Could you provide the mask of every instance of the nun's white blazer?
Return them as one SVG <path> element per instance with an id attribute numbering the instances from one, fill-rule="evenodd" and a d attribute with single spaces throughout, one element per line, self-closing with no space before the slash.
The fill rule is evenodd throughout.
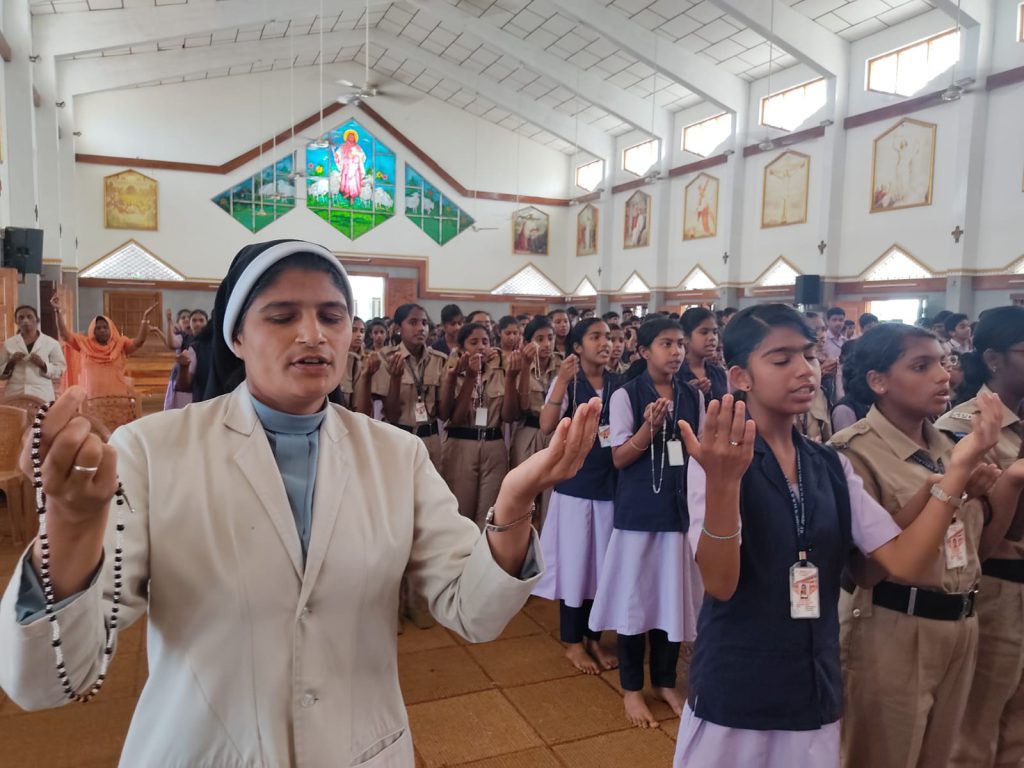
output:
<path id="1" fill-rule="evenodd" d="M 428 600 L 433 614 L 444 625 L 472 641 L 493 640 L 525 602 L 537 577 L 520 580 L 501 571 L 474 523 L 458 515 L 456 502 L 418 437 L 332 405 L 321 426 L 311 539 L 304 569 L 297 529 L 270 446 L 244 385 L 230 395 L 175 411 L 155 414 L 117 430 L 111 441 L 118 453 L 118 472 L 136 512 L 126 520 L 122 627 L 148 612 L 149 677 L 134 715 L 121 758 L 126 768 L 345 767 L 412 768 L 415 759 L 397 672 L 396 634 L 400 583 L 405 572 Z M 62 704 L 46 618 L 21 626 L 14 613 L 22 573 L 20 564 L 0 604 L 0 684 L 22 708 L 36 709 Z M 59 613 L 71 680 L 81 687 L 96 676 L 111 599 L 114 512 L 112 508 L 101 577 Z M 531 552 L 540 552 L 534 533 Z"/>

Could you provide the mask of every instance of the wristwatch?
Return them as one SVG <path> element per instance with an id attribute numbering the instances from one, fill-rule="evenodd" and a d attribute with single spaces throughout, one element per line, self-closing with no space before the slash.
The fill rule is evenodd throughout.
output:
<path id="1" fill-rule="evenodd" d="M 956 509 L 960 509 L 967 498 L 967 493 L 965 492 L 958 497 L 954 497 L 947 493 L 936 484 L 932 484 L 930 488 L 930 495 L 942 502 L 948 504 Z"/>

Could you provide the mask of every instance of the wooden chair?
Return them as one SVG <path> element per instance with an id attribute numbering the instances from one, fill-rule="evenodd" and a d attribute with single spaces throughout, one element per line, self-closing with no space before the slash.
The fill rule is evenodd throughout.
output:
<path id="1" fill-rule="evenodd" d="M 138 418 L 140 413 L 140 405 L 135 397 L 125 396 L 103 396 L 87 399 L 81 409 L 82 413 L 102 423 L 106 428 L 112 432 L 117 428 Z"/>
<path id="2" fill-rule="evenodd" d="M 24 544 L 34 533 L 32 523 L 34 508 L 32 502 L 31 481 L 18 469 L 18 462 L 23 435 L 28 423 L 28 418 L 24 409 L 0 404 L 0 491 L 5 499 L 7 516 L 11 530 L 12 539 L 15 544 Z"/>
<path id="3" fill-rule="evenodd" d="M 8 397 L 0 398 L 0 405 L 20 408 L 26 412 L 29 425 L 34 420 L 37 412 L 45 403 L 43 399 L 30 395 L 22 394 Z"/>

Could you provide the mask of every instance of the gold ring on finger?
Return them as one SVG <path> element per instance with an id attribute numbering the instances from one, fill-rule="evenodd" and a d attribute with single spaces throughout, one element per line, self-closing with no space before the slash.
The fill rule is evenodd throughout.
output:
<path id="1" fill-rule="evenodd" d="M 87 474 L 94 474 L 98 471 L 99 467 L 89 467 L 77 465 L 73 465 L 73 471 L 79 472 Z"/>

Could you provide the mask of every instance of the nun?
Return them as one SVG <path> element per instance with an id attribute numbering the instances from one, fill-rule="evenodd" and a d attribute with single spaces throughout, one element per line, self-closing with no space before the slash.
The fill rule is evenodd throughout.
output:
<path id="1" fill-rule="evenodd" d="M 350 345 L 352 290 L 337 257 L 317 244 L 288 240 L 247 246 L 236 256 L 215 300 L 208 400 L 177 411 L 157 413 L 118 429 L 106 444 L 77 413 L 85 393 L 72 387 L 48 412 L 27 441 L 21 467 L 38 481 L 45 530 L 20 559 L 0 605 L 0 686 L 24 709 L 54 708 L 96 688 L 116 643 L 110 636 L 148 613 L 149 676 L 131 723 L 119 765 L 203 768 L 308 767 L 413 768 L 415 756 L 398 678 L 396 638 L 399 592 L 403 577 L 425 598 L 435 619 L 473 643 L 494 639 L 526 601 L 542 570 L 537 537 L 530 524 L 533 498 L 578 471 L 595 437 L 600 403 L 591 403 L 560 424 L 550 445 L 507 474 L 483 532 L 458 512 L 457 503 L 417 437 L 328 402 L 339 384 Z"/>

